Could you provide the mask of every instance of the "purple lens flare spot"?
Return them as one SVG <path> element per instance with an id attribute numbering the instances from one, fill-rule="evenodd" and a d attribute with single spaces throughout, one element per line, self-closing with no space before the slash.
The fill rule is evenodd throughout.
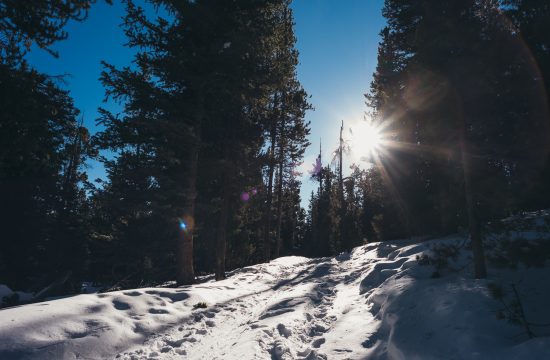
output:
<path id="1" fill-rule="evenodd" d="M 248 192 L 243 192 L 240 197 L 242 201 L 246 201 L 245 202 L 249 200 L 250 198 L 250 196 Z"/>

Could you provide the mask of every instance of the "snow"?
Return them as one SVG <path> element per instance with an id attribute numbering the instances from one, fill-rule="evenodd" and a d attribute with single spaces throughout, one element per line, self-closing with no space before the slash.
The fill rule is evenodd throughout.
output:
<path id="1" fill-rule="evenodd" d="M 7 300 L 15 294 L 17 297 L 18 301 L 27 302 L 31 300 L 33 296 L 33 294 L 25 292 L 17 291 L 13 291 L 7 286 L 3 284 L 0 284 L 0 305 L 5 301 Z"/>
<path id="2" fill-rule="evenodd" d="M 8 287 L 6 285 L 0 284 L 0 299 L 1 301 L 4 297 L 8 297 L 12 295 L 13 293 L 13 291 Z"/>
<path id="3" fill-rule="evenodd" d="M 516 269 L 489 267 L 489 279 L 477 280 L 471 276 L 471 257 L 465 239 L 458 235 L 433 240 L 413 239 L 368 244 L 333 258 L 308 259 L 301 257 L 284 257 L 270 262 L 235 270 L 223 281 L 212 281 L 176 288 L 148 288 L 97 294 L 86 294 L 0 310 L 0 359 L 105 359 L 277 359 L 429 359 L 550 359 L 550 310 L 547 305 L 550 298 L 550 262 L 546 261 L 542 267 L 530 267 L 520 263 Z M 505 292 L 504 303 L 510 304 L 513 299 L 512 283 L 519 292 L 525 315 L 537 337 L 530 339 L 521 325 L 511 323 L 497 316 L 503 303 L 491 295 L 488 284 L 500 283 Z M 420 263 L 423 255 L 433 256 L 436 247 L 453 246 L 459 249 L 456 257 L 442 268 Z M 535 236 L 530 232 L 532 241 L 548 241 L 548 232 Z M 205 302 L 206 308 L 196 307 Z"/>

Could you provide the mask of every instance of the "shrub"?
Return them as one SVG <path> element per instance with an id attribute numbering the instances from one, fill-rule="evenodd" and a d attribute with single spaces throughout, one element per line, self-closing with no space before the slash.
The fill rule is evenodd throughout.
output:
<path id="1" fill-rule="evenodd" d="M 204 302 L 199 302 L 193 305 L 193 309 L 202 309 L 207 308 L 207 304 Z"/>

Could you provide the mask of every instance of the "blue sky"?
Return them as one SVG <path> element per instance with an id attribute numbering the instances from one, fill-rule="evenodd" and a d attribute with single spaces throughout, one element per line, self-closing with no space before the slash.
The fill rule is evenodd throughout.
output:
<path id="1" fill-rule="evenodd" d="M 310 170 L 319 152 L 319 143 L 322 138 L 322 156 L 324 165 L 331 160 L 333 151 L 338 147 L 340 125 L 343 119 L 346 127 L 361 120 L 366 109 L 364 94 L 368 90 L 377 61 L 377 50 L 380 39 L 379 33 L 385 23 L 381 13 L 384 0 L 294 0 L 293 7 L 295 22 L 295 32 L 298 40 L 297 47 L 300 53 L 300 64 L 298 68 L 298 77 L 304 87 L 309 94 L 315 110 L 307 113 L 306 119 L 311 122 L 311 133 L 310 140 L 312 144 L 306 153 L 302 169 Z M 312 190 L 316 189 L 317 184 L 309 179 L 305 171 L 301 190 L 302 204 L 306 208 Z"/>
<path id="2" fill-rule="evenodd" d="M 307 112 L 306 119 L 311 122 L 311 146 L 306 153 L 302 169 L 310 169 L 319 151 L 319 138 L 323 143 L 323 160 L 330 159 L 332 151 L 337 147 L 340 121 L 344 120 L 347 125 L 360 120 L 366 108 L 363 95 L 368 89 L 376 64 L 379 33 L 385 23 L 381 13 L 384 0 L 294 0 L 295 32 L 298 40 L 297 47 L 300 53 L 299 79 L 311 97 L 310 101 L 316 110 Z M 88 19 L 81 23 L 72 22 L 67 25 L 68 39 L 53 46 L 61 55 L 57 60 L 44 51 L 33 50 L 26 59 L 38 69 L 51 75 L 68 74 L 66 86 L 84 117 L 86 125 L 93 133 L 96 129 L 97 107 L 102 106 L 116 111 L 119 107 L 115 104 L 103 104 L 104 90 L 98 79 L 102 69 L 99 61 L 104 60 L 118 67 L 128 65 L 132 59 L 133 51 L 123 46 L 126 40 L 120 25 L 125 8 L 117 1 L 111 6 L 99 1 L 91 10 Z M 310 192 L 317 186 L 304 175 L 302 193 L 302 204 L 306 207 Z M 91 179 L 105 176 L 101 164 L 91 163 L 88 172 Z"/>

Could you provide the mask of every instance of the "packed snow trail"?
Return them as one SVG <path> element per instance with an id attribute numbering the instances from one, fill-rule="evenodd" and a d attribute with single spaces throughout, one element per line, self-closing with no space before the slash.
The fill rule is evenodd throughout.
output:
<path id="1" fill-rule="evenodd" d="M 366 351 L 359 340 L 354 346 L 342 346 L 346 341 L 341 336 L 333 339 L 338 343 L 328 346 L 325 334 L 338 322 L 338 310 L 336 306 L 339 291 L 338 286 L 344 279 L 351 280 L 351 276 L 343 271 L 338 260 L 333 259 L 303 260 L 291 267 L 280 266 L 281 271 L 264 289 L 241 295 L 226 302 L 216 304 L 204 310 L 196 311 L 193 317 L 164 334 L 150 338 L 144 345 L 131 351 L 120 354 L 119 358 L 128 359 L 157 357 L 168 359 L 183 355 L 190 359 L 226 359 L 237 356 L 241 359 L 327 359 L 350 358 Z M 248 274 L 236 273 L 230 278 L 217 284 L 227 289 L 237 285 L 241 282 L 251 283 L 259 278 L 250 278 Z M 343 322 L 339 325 L 342 336 L 358 326 L 352 322 Z M 267 274 L 276 261 L 269 265 L 260 266 L 256 272 Z M 321 347 L 327 348 L 322 352 Z"/>
<path id="2" fill-rule="evenodd" d="M 550 310 L 547 305 L 550 300 L 550 260 L 537 267 L 489 268 L 490 280 L 475 280 L 470 276 L 471 257 L 464 238 L 455 236 L 431 241 L 407 240 L 368 244 L 333 258 L 309 259 L 301 257 L 287 257 L 230 272 L 226 280 L 176 288 L 150 288 L 77 296 L 0 310 L 0 359 L 34 360 L 41 359 L 219 359 L 238 360 L 261 359 L 273 360 L 304 359 L 380 359 L 385 360 L 420 359 L 550 359 L 550 327 L 535 328 L 537 338 L 529 339 L 522 327 L 502 320 L 502 303 L 491 297 L 488 288 L 491 283 L 499 283 L 506 289 L 513 283 L 519 291 L 527 319 L 533 323 L 550 323 Z M 454 247 L 456 253 L 443 270 L 430 265 L 423 264 L 422 257 L 441 245 Z M 519 249 L 547 249 L 550 230 L 543 233 L 523 232 L 521 237 L 531 239 L 519 245 Z M 488 244 L 494 253 L 499 249 L 498 243 Z M 510 303 L 513 299 L 507 290 L 504 301 Z"/>

